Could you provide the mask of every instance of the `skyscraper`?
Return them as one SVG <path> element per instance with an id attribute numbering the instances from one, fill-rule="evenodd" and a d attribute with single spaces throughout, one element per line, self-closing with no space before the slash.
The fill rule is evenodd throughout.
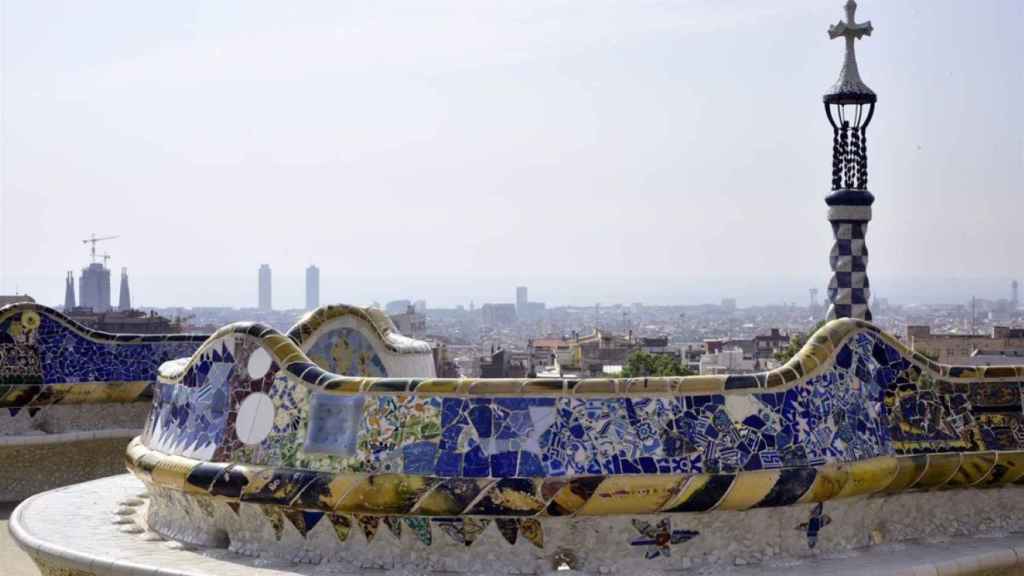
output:
<path id="1" fill-rule="evenodd" d="M 306 270 L 305 283 L 305 306 L 307 310 L 312 310 L 318 308 L 320 304 L 320 276 L 318 267 L 314 265 L 310 265 Z"/>
<path id="2" fill-rule="evenodd" d="M 272 286 L 271 269 L 268 264 L 261 264 L 259 271 L 259 310 L 268 311 L 272 310 Z"/>
<path id="3" fill-rule="evenodd" d="M 64 308 L 65 312 L 71 311 L 76 305 L 75 290 L 74 285 L 73 272 L 67 270 L 65 291 Z"/>
<path id="4" fill-rule="evenodd" d="M 93 262 L 88 267 L 83 268 L 79 280 L 79 306 L 90 308 L 95 312 L 105 312 L 111 309 L 110 282 L 110 270 L 101 263 Z"/>
<path id="5" fill-rule="evenodd" d="M 1016 279 L 1011 282 L 1011 304 L 1013 309 L 1016 310 L 1019 306 L 1019 283 Z"/>
<path id="6" fill-rule="evenodd" d="M 123 311 L 131 310 L 131 300 L 128 281 L 127 268 L 122 267 L 119 291 L 119 299 L 118 310 Z"/>
<path id="7" fill-rule="evenodd" d="M 518 315 L 522 317 L 527 314 L 528 294 L 528 288 L 524 286 L 520 286 L 516 288 L 516 310 Z"/>

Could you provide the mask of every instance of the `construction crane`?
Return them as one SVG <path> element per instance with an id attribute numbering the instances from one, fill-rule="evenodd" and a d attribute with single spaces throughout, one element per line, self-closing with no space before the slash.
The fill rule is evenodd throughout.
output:
<path id="1" fill-rule="evenodd" d="M 97 255 L 96 252 L 96 243 L 103 241 L 114 239 L 120 237 L 116 235 L 97 237 L 94 232 L 90 238 L 82 240 L 83 244 L 91 244 L 91 261 L 95 264 Z"/>

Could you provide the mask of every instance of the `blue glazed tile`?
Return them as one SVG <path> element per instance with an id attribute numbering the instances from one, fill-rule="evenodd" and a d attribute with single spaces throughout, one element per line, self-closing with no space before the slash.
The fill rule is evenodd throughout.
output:
<path id="1" fill-rule="evenodd" d="M 463 475 L 469 477 L 488 477 L 490 473 L 490 461 L 487 455 L 484 454 L 480 446 L 475 446 L 463 455 Z"/>
<path id="2" fill-rule="evenodd" d="M 639 474 L 644 472 L 639 465 L 640 464 L 629 459 L 620 458 L 621 474 Z"/>
<path id="3" fill-rule="evenodd" d="M 444 398 L 442 401 L 442 419 L 441 424 L 442 428 L 446 428 L 456 423 L 460 423 L 461 418 L 467 404 L 464 399 L 454 398 Z"/>
<path id="4" fill-rule="evenodd" d="M 517 470 L 517 475 L 521 477 L 543 477 L 545 474 L 545 469 L 537 454 L 524 450 L 519 453 L 519 460 Z"/>
<path id="5" fill-rule="evenodd" d="M 516 476 L 517 463 L 519 458 L 519 452 L 508 451 L 492 455 L 490 458 L 491 471 L 490 472 L 491 477 L 502 478 Z"/>
<path id="6" fill-rule="evenodd" d="M 469 412 L 470 420 L 480 438 L 489 438 L 492 434 L 493 420 L 491 407 L 487 405 L 478 405 L 472 407 Z"/>
<path id="7" fill-rule="evenodd" d="M 440 451 L 435 470 L 436 475 L 443 477 L 451 477 L 460 476 L 462 472 L 462 466 L 463 456 L 457 452 L 451 451 Z"/>
<path id="8" fill-rule="evenodd" d="M 552 477 L 563 476 L 567 474 L 567 470 L 562 460 L 558 459 L 550 458 L 544 463 L 547 471 L 547 475 Z"/>
<path id="9" fill-rule="evenodd" d="M 836 356 L 835 364 L 838 368 L 847 369 L 851 368 L 853 355 L 848 344 L 841 347 L 838 354 Z"/>
<path id="10" fill-rule="evenodd" d="M 525 411 L 528 409 L 530 404 L 529 399 L 523 398 L 498 398 L 495 403 L 497 407 L 509 411 Z"/>
<path id="11" fill-rule="evenodd" d="M 463 426 L 453 425 L 443 429 L 440 441 L 439 442 L 439 448 L 442 450 L 449 450 L 454 451 L 458 449 L 458 442 L 463 430 Z"/>
<path id="12" fill-rule="evenodd" d="M 429 475 L 434 473 L 435 462 L 438 446 L 432 442 L 417 442 L 403 447 L 404 473 L 411 474 L 416 474 Z"/>

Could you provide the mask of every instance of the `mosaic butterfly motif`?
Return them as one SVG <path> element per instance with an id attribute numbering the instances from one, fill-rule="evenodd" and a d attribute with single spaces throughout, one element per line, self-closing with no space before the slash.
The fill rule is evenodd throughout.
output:
<path id="1" fill-rule="evenodd" d="M 823 512 L 823 503 L 819 503 L 813 508 L 809 520 L 797 526 L 797 530 L 805 531 L 809 548 L 813 549 L 817 543 L 820 530 L 831 523 L 831 517 Z"/>
<path id="2" fill-rule="evenodd" d="M 645 559 L 652 559 L 660 556 L 671 557 L 671 545 L 683 543 L 697 536 L 700 532 L 688 530 L 671 530 L 671 518 L 666 518 L 655 524 L 640 520 L 632 520 L 633 525 L 642 536 L 631 541 L 630 544 L 634 546 L 646 546 Z"/>

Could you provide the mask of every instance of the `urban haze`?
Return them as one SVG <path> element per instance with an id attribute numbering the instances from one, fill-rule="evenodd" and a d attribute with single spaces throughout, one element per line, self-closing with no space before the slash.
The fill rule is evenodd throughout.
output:
<path id="1" fill-rule="evenodd" d="M 0 293 L 28 293 L 46 305 L 62 302 L 64 274 L 88 263 L 88 234 L 120 236 L 102 246 L 114 271 L 127 266 L 138 306 L 256 306 L 256 269 L 265 262 L 275 270 L 275 308 L 303 306 L 303 270 L 311 263 L 321 268 L 322 301 L 357 303 L 421 297 L 436 307 L 509 299 L 514 284 L 529 284 L 536 297 L 560 306 L 605 303 L 699 304 L 733 296 L 741 306 L 804 303 L 809 288 L 825 289 L 830 231 L 823 221 L 831 138 L 819 97 L 835 73 L 837 52 L 820 25 L 836 18 L 833 2 L 691 2 L 582 5 L 575 3 L 467 4 L 232 3 L 6 3 L 3 32 L 3 186 L 0 198 Z M 896 303 L 963 303 L 972 297 L 1006 298 L 1009 282 L 1024 266 L 1020 251 L 1024 230 L 1017 225 L 1022 157 L 1022 41 L 1016 32 L 1024 4 L 1007 2 L 888 2 L 871 5 L 871 17 L 882 25 L 858 55 L 867 80 L 884 102 L 870 131 L 871 187 L 878 199 L 870 232 L 873 292 Z"/>

